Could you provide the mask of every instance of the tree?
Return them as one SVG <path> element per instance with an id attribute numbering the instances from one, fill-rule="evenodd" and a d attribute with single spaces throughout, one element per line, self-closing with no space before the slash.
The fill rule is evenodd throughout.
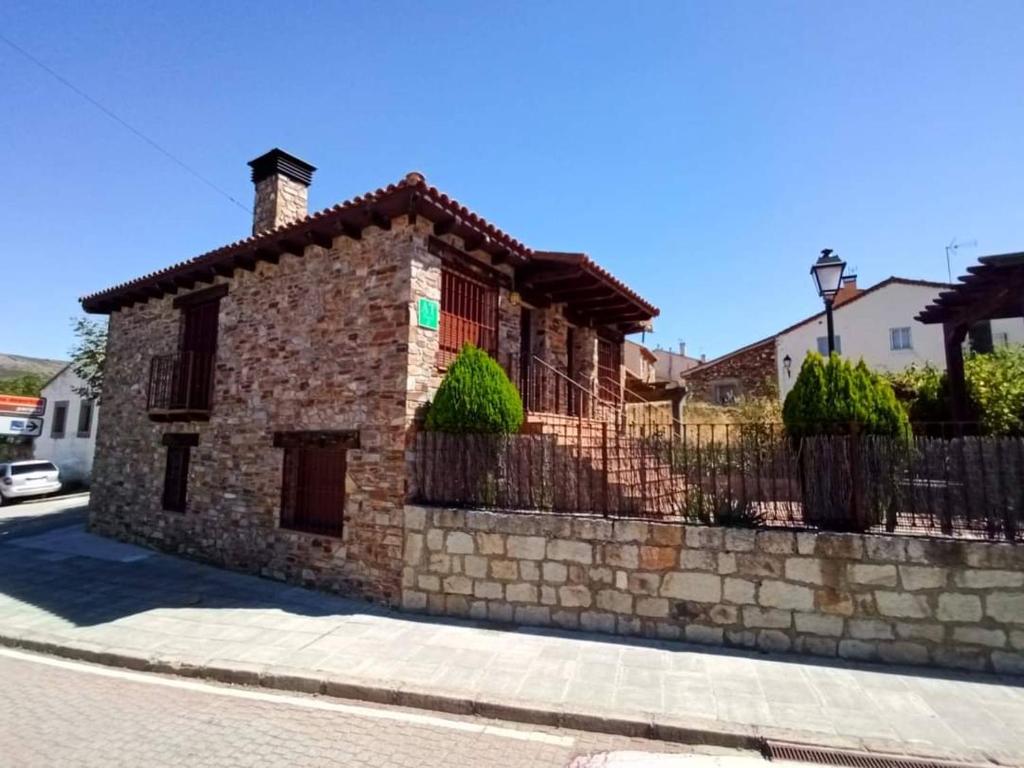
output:
<path id="1" fill-rule="evenodd" d="M 899 436 L 909 432 L 909 422 L 906 413 L 897 400 L 891 386 L 881 377 L 869 370 L 862 360 L 855 367 L 837 354 L 832 354 L 827 362 L 817 353 L 811 353 L 805 359 L 797 379 L 783 406 L 783 419 L 788 433 L 794 437 L 846 433 L 856 423 L 861 434 Z"/>
<path id="2" fill-rule="evenodd" d="M 107 342 L 107 325 L 85 317 L 72 320 L 73 331 L 77 340 L 70 353 L 72 358 L 71 365 L 75 374 L 81 378 L 84 384 L 74 388 L 75 393 L 84 398 L 99 401 L 102 393 L 104 366 Z"/>
<path id="3" fill-rule="evenodd" d="M 31 397 L 39 397 L 43 386 L 46 382 L 45 378 L 38 374 L 34 374 L 30 373 L 15 377 L 0 380 L 0 394 L 4 394 Z"/>
<path id="4" fill-rule="evenodd" d="M 426 428 L 432 432 L 510 434 L 518 432 L 523 420 L 523 408 L 520 395 L 499 364 L 485 352 L 467 343 L 449 368 L 427 413 Z"/>

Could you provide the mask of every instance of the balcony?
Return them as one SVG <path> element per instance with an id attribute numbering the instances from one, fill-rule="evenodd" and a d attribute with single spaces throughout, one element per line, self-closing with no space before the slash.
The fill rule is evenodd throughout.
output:
<path id="1" fill-rule="evenodd" d="M 151 360 L 147 399 L 147 409 L 150 419 L 157 421 L 181 421 L 208 420 L 211 412 L 214 363 L 214 354 L 191 352 L 182 352 L 155 356 Z"/>

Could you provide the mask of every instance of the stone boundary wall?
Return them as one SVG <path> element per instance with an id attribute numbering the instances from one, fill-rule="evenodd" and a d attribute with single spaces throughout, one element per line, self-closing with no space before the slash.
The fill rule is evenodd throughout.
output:
<path id="1" fill-rule="evenodd" d="M 998 543 L 938 540 L 916 537 L 750 530 L 522 513 L 507 513 L 406 506 L 402 608 L 412 611 L 757 649 L 852 659 L 1024 674 L 1024 547 Z"/>

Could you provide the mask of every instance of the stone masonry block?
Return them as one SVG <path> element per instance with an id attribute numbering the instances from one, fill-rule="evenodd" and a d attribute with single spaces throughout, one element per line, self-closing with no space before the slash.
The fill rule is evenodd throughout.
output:
<path id="1" fill-rule="evenodd" d="M 995 648 L 1004 648 L 1007 643 L 1007 635 L 1003 629 L 990 629 L 974 626 L 966 627 L 956 627 L 953 631 L 953 641 L 961 643 L 975 645 L 982 645 Z"/>
<path id="2" fill-rule="evenodd" d="M 986 596 L 986 614 L 997 621 L 1007 623 L 1024 624 L 1024 593 L 1014 592 L 995 592 Z"/>
<path id="3" fill-rule="evenodd" d="M 807 611 L 813 610 L 814 604 L 814 592 L 810 588 L 781 581 L 763 581 L 760 587 L 758 600 L 759 604 L 765 607 Z"/>
<path id="4" fill-rule="evenodd" d="M 723 529 L 715 527 L 705 526 L 692 526 L 685 529 L 685 538 L 686 546 L 690 548 L 703 549 L 709 549 L 715 551 L 721 550 L 723 546 L 724 536 Z"/>
<path id="5" fill-rule="evenodd" d="M 891 623 L 885 621 L 872 619 L 850 619 L 847 626 L 849 636 L 854 639 L 865 640 L 890 640 L 894 638 L 893 628 Z"/>
<path id="6" fill-rule="evenodd" d="M 464 595 L 470 595 L 473 591 L 473 583 L 471 579 L 462 575 L 452 575 L 445 578 L 443 582 L 444 591 L 449 594 Z"/>
<path id="7" fill-rule="evenodd" d="M 588 541 L 602 542 L 611 540 L 613 536 L 613 524 L 611 521 L 599 520 L 594 520 L 578 519 L 573 521 L 572 537 L 578 539 Z"/>
<path id="8" fill-rule="evenodd" d="M 841 640 L 838 645 L 837 653 L 840 658 L 869 661 L 878 659 L 878 643 L 859 640 Z"/>
<path id="9" fill-rule="evenodd" d="M 426 609 L 427 603 L 427 597 L 426 593 L 407 589 L 402 591 L 402 606 L 405 610 L 416 611 L 421 611 Z"/>
<path id="10" fill-rule="evenodd" d="M 646 543 L 649 533 L 649 527 L 646 522 L 634 521 L 614 521 L 613 538 L 615 542 L 627 542 Z"/>
<path id="11" fill-rule="evenodd" d="M 536 561 L 523 560 L 519 562 L 519 578 L 523 581 L 540 581 L 540 564 Z"/>
<path id="12" fill-rule="evenodd" d="M 876 591 L 874 595 L 877 608 L 880 615 L 898 618 L 928 618 L 932 614 L 926 597 L 922 595 L 888 591 Z"/>
<path id="13" fill-rule="evenodd" d="M 800 555 L 813 555 L 815 551 L 818 534 L 814 533 L 799 532 L 796 534 L 797 552 Z"/>
<path id="14" fill-rule="evenodd" d="M 501 600 L 504 596 L 504 584 L 499 582 L 483 581 L 475 581 L 473 595 L 478 598 L 489 600 Z"/>
<path id="15" fill-rule="evenodd" d="M 930 660 L 927 646 L 917 643 L 896 641 L 892 642 L 879 643 L 878 650 L 879 657 L 884 661 L 896 664 L 919 665 L 928 664 Z"/>
<path id="16" fill-rule="evenodd" d="M 677 557 L 677 549 L 672 547 L 646 546 L 640 546 L 639 551 L 639 567 L 645 570 L 652 571 L 668 570 L 676 567 Z"/>
<path id="17" fill-rule="evenodd" d="M 584 630 L 610 633 L 614 632 L 616 624 L 616 618 L 615 614 L 588 611 L 584 611 L 580 616 L 580 625 Z"/>
<path id="18" fill-rule="evenodd" d="M 679 568 L 683 570 L 716 571 L 717 567 L 716 553 L 712 551 L 701 550 L 697 549 L 684 549 L 679 551 Z"/>
<path id="19" fill-rule="evenodd" d="M 863 555 L 863 537 L 853 534 L 822 533 L 818 535 L 815 550 L 815 555 L 827 559 L 841 559 L 860 560 Z"/>
<path id="20" fill-rule="evenodd" d="M 815 614 L 809 614 L 795 613 L 794 619 L 797 632 L 823 636 L 838 637 L 843 634 L 844 619 L 840 617 Z"/>
<path id="21" fill-rule="evenodd" d="M 708 610 L 706 615 L 711 622 L 717 625 L 733 625 L 739 623 L 740 613 L 740 607 L 735 605 L 718 604 L 713 606 Z"/>
<path id="22" fill-rule="evenodd" d="M 695 624 L 690 624 L 685 627 L 684 632 L 684 636 L 687 641 L 700 644 L 722 645 L 724 637 L 724 630 L 719 627 L 712 627 Z"/>
<path id="23" fill-rule="evenodd" d="M 495 579 L 506 580 L 513 580 L 518 579 L 519 575 L 518 562 L 514 560 L 508 560 L 496 559 L 490 561 L 490 569 L 491 577 Z"/>
<path id="24" fill-rule="evenodd" d="M 876 586 L 893 587 L 897 586 L 898 580 L 896 565 L 850 564 L 847 568 L 847 577 L 850 583 L 865 586 Z"/>
<path id="25" fill-rule="evenodd" d="M 772 554 L 791 554 L 795 552 L 796 547 L 795 534 L 789 531 L 773 531 L 768 530 L 756 532 L 756 546 L 759 551 Z"/>
<path id="26" fill-rule="evenodd" d="M 802 557 L 790 557 L 785 562 L 785 578 L 789 580 L 807 584 L 824 585 L 824 578 L 822 568 L 822 563 L 818 558 Z"/>
<path id="27" fill-rule="evenodd" d="M 730 529 L 725 531 L 724 536 L 724 549 L 729 552 L 750 552 L 754 551 L 756 544 L 756 532 L 751 530 L 744 530 Z"/>
<path id="28" fill-rule="evenodd" d="M 661 575 L 654 573 L 635 573 L 628 573 L 626 589 L 638 595 L 657 595 L 661 584 Z"/>
<path id="29" fill-rule="evenodd" d="M 514 619 L 516 623 L 528 625 L 546 625 L 550 623 L 550 608 L 543 606 L 525 606 L 521 605 L 515 607 Z"/>
<path id="30" fill-rule="evenodd" d="M 755 582 L 737 578 L 725 578 L 723 585 L 723 595 L 726 602 L 737 604 L 754 604 L 756 601 L 756 586 Z"/>
<path id="31" fill-rule="evenodd" d="M 466 575 L 473 578 L 486 578 L 488 574 L 488 559 L 484 557 L 475 555 L 466 555 L 463 559 L 463 570 Z"/>
<path id="32" fill-rule="evenodd" d="M 997 673 L 1004 674 L 1024 675 L 1024 654 L 1001 651 L 994 651 L 991 655 L 992 666 Z"/>
<path id="33" fill-rule="evenodd" d="M 603 559 L 605 565 L 630 569 L 635 569 L 639 567 L 639 547 L 635 544 L 615 544 L 609 543 L 604 546 Z"/>
<path id="34" fill-rule="evenodd" d="M 668 616 L 669 612 L 669 604 L 668 600 L 664 598 L 646 597 L 639 597 L 636 601 L 636 614 L 640 616 L 652 618 L 664 618 Z"/>
<path id="35" fill-rule="evenodd" d="M 621 614 L 633 614 L 633 596 L 628 593 L 615 590 L 606 589 L 598 592 L 596 596 L 596 604 L 597 608 L 603 611 Z"/>
<path id="36" fill-rule="evenodd" d="M 506 586 L 506 598 L 509 602 L 530 603 L 536 603 L 538 600 L 538 591 L 536 585 L 528 583 L 513 583 Z"/>
<path id="37" fill-rule="evenodd" d="M 593 564 L 593 548 L 591 543 L 568 540 L 554 540 L 547 543 L 547 556 L 549 560 L 572 562 L 588 565 Z"/>
<path id="38" fill-rule="evenodd" d="M 409 565 L 419 565 L 423 557 L 424 547 L 424 536 L 419 533 L 407 533 L 405 538 L 404 557 L 404 562 Z"/>
<path id="39" fill-rule="evenodd" d="M 505 536 L 498 533 L 493 533 L 479 532 L 475 534 L 478 552 L 483 555 L 501 555 L 505 554 Z"/>
<path id="40" fill-rule="evenodd" d="M 954 580 L 957 587 L 976 589 L 1009 588 L 1018 588 L 1024 586 L 1024 571 L 1019 572 L 1000 570 L 983 570 L 967 569 L 956 574 Z"/>
<path id="41" fill-rule="evenodd" d="M 426 523 L 427 510 L 423 507 L 409 506 L 405 506 L 404 511 L 405 526 L 407 530 L 418 531 L 424 530 Z"/>
<path id="42" fill-rule="evenodd" d="M 442 549 L 444 542 L 444 532 L 436 527 L 427 531 L 426 538 L 427 548 L 432 551 L 439 551 Z"/>
<path id="43" fill-rule="evenodd" d="M 735 553 L 722 552 L 718 554 L 718 565 L 717 572 L 721 575 L 726 575 L 736 573 L 738 569 Z"/>
<path id="44" fill-rule="evenodd" d="M 975 622 L 981 620 L 983 613 L 981 599 L 978 595 L 953 593 L 939 594 L 936 616 L 940 621 L 949 622 Z"/>
<path id="45" fill-rule="evenodd" d="M 544 582 L 556 584 L 564 583 L 567 579 L 568 575 L 568 569 L 564 564 L 552 562 L 544 562 L 542 566 L 542 577 Z"/>
<path id="46" fill-rule="evenodd" d="M 744 576 L 782 578 L 784 573 L 784 560 L 783 556 L 757 553 L 741 553 L 736 555 L 737 573 Z"/>
<path id="47" fill-rule="evenodd" d="M 946 627 L 941 624 L 933 623 L 911 622 L 899 622 L 895 623 L 896 635 L 901 639 L 918 640 L 922 640 L 934 643 L 941 643 L 945 637 Z"/>
<path id="48" fill-rule="evenodd" d="M 682 544 L 684 530 L 681 525 L 651 523 L 649 526 L 649 540 L 651 544 L 659 546 L 678 547 Z"/>
<path id="49" fill-rule="evenodd" d="M 568 608 L 585 608 L 590 607 L 592 600 L 592 595 L 590 590 L 586 586 L 580 585 L 568 585 L 559 588 L 558 593 L 559 601 L 562 606 Z"/>
<path id="50" fill-rule="evenodd" d="M 685 573 L 671 572 L 664 577 L 661 589 L 661 596 L 698 602 L 717 603 L 721 601 L 722 593 L 722 577 L 717 575 L 697 573 Z"/>
<path id="51" fill-rule="evenodd" d="M 910 591 L 916 591 L 941 588 L 947 583 L 947 569 L 939 567 L 902 565 L 898 567 L 903 588 Z"/>
<path id="52" fill-rule="evenodd" d="M 887 562 L 902 562 L 906 560 L 906 541 L 897 536 L 869 536 L 864 539 L 865 556 L 869 560 Z"/>
<path id="53" fill-rule="evenodd" d="M 742 610 L 742 623 L 749 628 L 771 628 L 788 629 L 793 625 L 792 611 L 769 609 L 764 609 L 753 606 L 744 606 Z"/>
<path id="54" fill-rule="evenodd" d="M 508 557 L 531 560 L 540 560 L 544 559 L 546 547 L 546 542 L 543 537 L 535 536 L 526 536 L 512 535 L 507 537 L 506 544 Z"/>
<path id="55" fill-rule="evenodd" d="M 417 579 L 417 584 L 420 590 L 427 592 L 439 592 L 441 588 L 441 582 L 439 576 L 428 574 L 420 574 Z"/>

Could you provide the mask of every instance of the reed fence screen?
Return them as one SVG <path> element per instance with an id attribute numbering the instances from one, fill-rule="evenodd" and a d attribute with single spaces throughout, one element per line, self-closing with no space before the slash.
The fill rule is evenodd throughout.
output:
<path id="1" fill-rule="evenodd" d="M 626 517 L 735 526 L 886 532 L 1019 541 L 1024 503 L 1024 439 L 973 436 L 968 430 L 931 426 L 903 439 L 852 434 L 794 439 L 775 424 L 677 425 L 675 430 L 656 429 L 645 435 L 629 425 L 587 423 L 568 420 L 529 434 L 507 436 L 467 435 L 420 432 L 414 437 L 410 500 L 427 504 Z"/>

